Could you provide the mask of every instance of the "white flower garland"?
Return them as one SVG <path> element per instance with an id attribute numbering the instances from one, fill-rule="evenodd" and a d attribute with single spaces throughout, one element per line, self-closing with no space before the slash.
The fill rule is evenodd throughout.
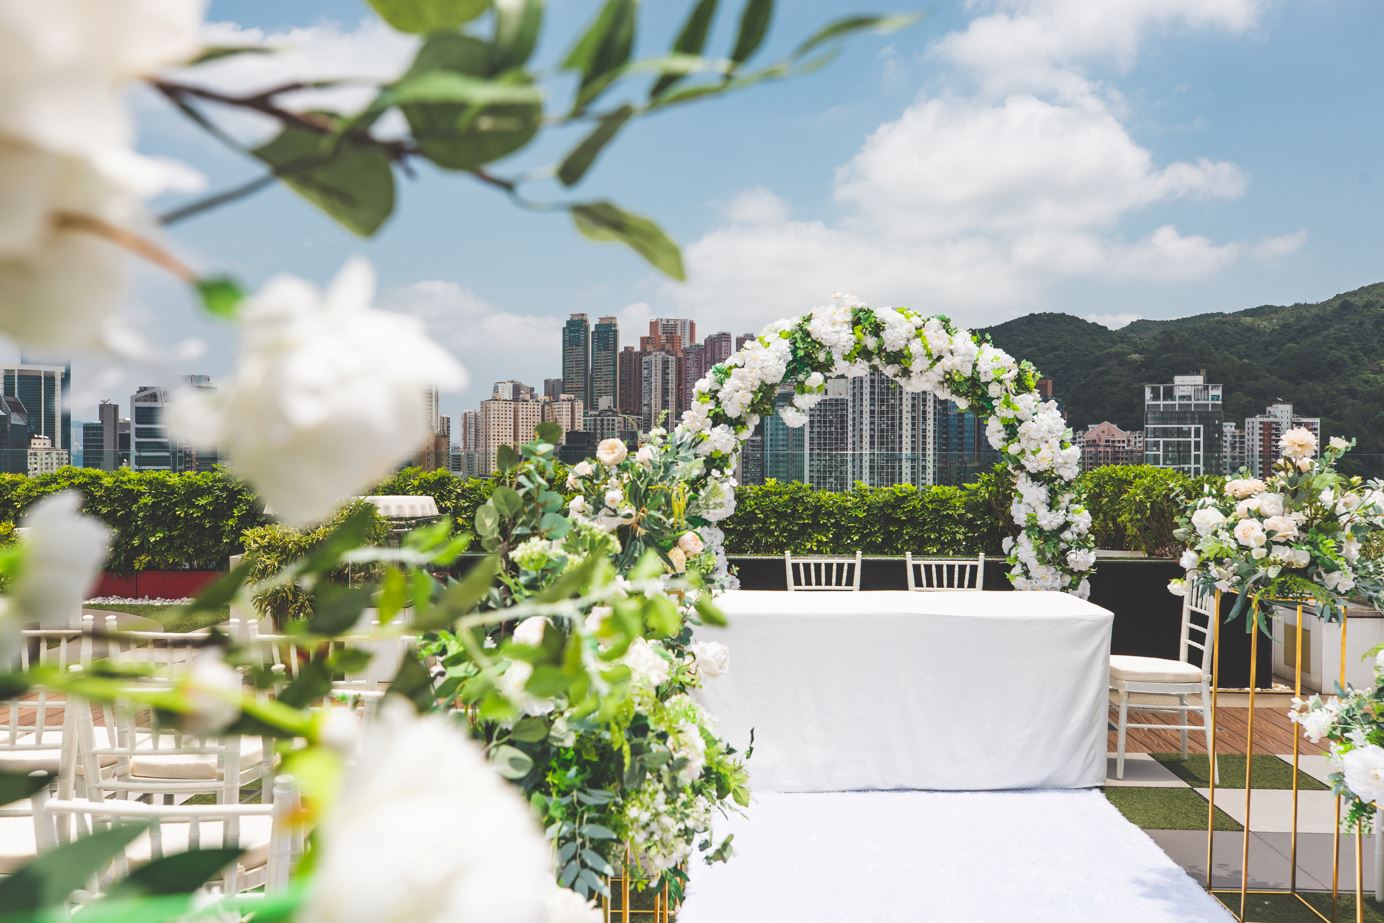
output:
<path id="1" fill-rule="evenodd" d="M 705 471 L 696 478 L 720 480 L 728 499 L 705 518 L 716 522 L 734 511 L 732 474 L 741 443 L 753 433 L 762 415 L 773 412 L 780 385 L 792 383 L 795 393 L 791 403 L 776 410 L 790 427 L 803 426 L 811 408 L 825 397 L 827 378 L 862 376 L 877 367 L 910 392 L 927 392 L 953 400 L 961 410 L 972 409 L 985 419 L 988 439 L 1016 475 L 1017 493 L 1010 512 L 1021 533 L 1005 542 L 1012 584 L 1020 590 L 1061 590 L 1085 597 L 1090 593 L 1086 575 L 1095 563 L 1090 518 L 1070 485 L 1079 472 L 1080 453 L 1056 404 L 1036 393 L 1037 371 L 940 316 L 926 317 L 905 308 L 871 309 L 849 296 L 836 295 L 831 304 L 801 316 L 776 321 L 695 385 L 693 406 L 685 412 L 672 439 L 690 442 L 706 460 Z"/>

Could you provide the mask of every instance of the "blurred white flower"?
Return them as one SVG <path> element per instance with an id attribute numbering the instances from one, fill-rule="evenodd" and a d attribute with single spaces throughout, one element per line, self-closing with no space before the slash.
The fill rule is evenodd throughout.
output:
<path id="1" fill-rule="evenodd" d="M 419 319 L 370 307 L 375 275 L 365 260 L 349 261 L 324 294 L 295 277 L 277 277 L 242 307 L 237 321 L 242 333 L 241 353 L 234 377 L 216 393 L 186 392 L 175 397 L 168 407 L 169 430 L 179 439 L 208 448 L 221 446 L 230 465 L 254 484 L 275 516 L 297 526 L 327 517 L 341 502 L 384 477 L 414 453 L 430 432 L 423 397 L 428 387 L 453 388 L 464 384 L 464 372 L 452 357 L 428 338 Z"/>
<path id="2" fill-rule="evenodd" d="M 1263 493 L 1258 496 L 1257 510 L 1262 516 L 1269 518 L 1283 515 L 1285 508 L 1285 502 L 1283 494 L 1274 492 L 1275 493 Z"/>
<path id="3" fill-rule="evenodd" d="M 18 575 L 13 588 L 11 617 L 25 625 L 47 627 L 74 627 L 80 622 L 82 602 L 94 587 L 106 558 L 111 530 L 97 519 L 80 513 L 81 497 L 76 491 L 67 490 L 47 496 L 32 506 L 18 524 L 25 529 Z"/>
<path id="4" fill-rule="evenodd" d="M 224 662 L 220 650 L 212 649 L 200 654 L 191 661 L 187 670 L 179 679 L 177 689 L 191 709 L 181 717 L 183 726 L 195 734 L 206 735 L 220 732 L 234 722 L 241 712 L 242 685 L 240 674 Z"/>
<path id="5" fill-rule="evenodd" d="M 1196 569 L 1200 562 L 1200 557 L 1193 549 L 1186 549 L 1182 554 L 1179 563 L 1183 570 L 1191 571 Z"/>
<path id="6" fill-rule="evenodd" d="M 650 445 L 645 445 L 640 447 L 636 453 L 636 461 L 641 465 L 645 467 L 650 467 L 654 459 L 654 448 Z"/>
<path id="7" fill-rule="evenodd" d="M 1309 458 L 1316 453 L 1318 442 L 1316 435 L 1306 428 L 1298 427 L 1287 431 L 1280 437 L 1280 447 L 1284 456 L 1291 459 L 1298 460 Z"/>
<path id="8" fill-rule="evenodd" d="M 624 461 L 628 454 L 628 450 L 623 441 L 617 438 L 607 438 L 597 445 L 596 454 L 597 460 L 602 464 L 612 466 L 617 465 Z"/>
<path id="9" fill-rule="evenodd" d="M 529 662 L 515 660 L 510 663 L 501 675 L 497 687 L 499 692 L 526 716 L 535 717 L 551 713 L 556 707 L 555 700 L 535 695 L 524 688 L 533 675 L 533 667 Z"/>
<path id="10" fill-rule="evenodd" d="M 27 345 L 55 347 L 93 346 L 101 341 L 105 322 L 119 306 L 125 283 L 123 253 L 108 241 L 73 225 L 73 217 L 129 229 L 144 222 L 138 200 L 173 185 L 186 185 L 187 169 L 166 170 L 159 162 L 138 157 L 130 149 L 132 130 L 123 91 L 134 80 L 196 53 L 204 3 L 199 0 L 133 0 L 114 4 L 99 0 L 49 0 L 39 3 L 0 1 L 0 96 L 7 102 L 0 110 L 0 291 L 0 331 Z"/>
<path id="11" fill-rule="evenodd" d="M 492 770 L 479 748 L 455 723 L 440 714 L 417 716 L 407 703 L 390 697 L 366 731 L 357 762 L 348 770 L 341 794 L 319 826 L 320 842 L 311 891 L 299 918 L 306 923 L 455 923 L 474 920 L 489 923 L 547 923 L 553 889 L 551 851 L 523 797 Z"/>
<path id="12" fill-rule="evenodd" d="M 729 671 L 730 653 L 728 647 L 718 642 L 711 642 L 699 641 L 692 644 L 690 649 L 695 658 L 698 671 L 704 678 L 715 678 L 725 674 Z"/>
<path id="13" fill-rule="evenodd" d="M 548 624 L 547 619 L 541 616 L 532 616 L 521 621 L 513 630 L 512 639 L 519 644 L 537 647 L 541 645 Z"/>
<path id="14" fill-rule="evenodd" d="M 633 639 L 621 661 L 630 668 L 633 682 L 652 687 L 660 685 L 668 680 L 670 673 L 669 661 L 662 657 L 651 643 L 642 637 Z"/>
<path id="15" fill-rule="evenodd" d="M 545 910 L 544 923 L 600 923 L 604 918 L 603 912 L 593 903 L 567 888 L 557 887 L 550 892 L 545 900 Z"/>
<path id="16" fill-rule="evenodd" d="M 1343 755 L 1342 766 L 1345 778 L 1346 787 L 1363 801 L 1370 803 L 1377 802 L 1384 794 L 1384 748 L 1369 743 L 1356 747 Z"/>
<path id="17" fill-rule="evenodd" d="M 1331 450 L 1342 452 L 1350 448 L 1350 442 L 1342 436 L 1334 436 L 1329 439 L 1328 445 Z"/>

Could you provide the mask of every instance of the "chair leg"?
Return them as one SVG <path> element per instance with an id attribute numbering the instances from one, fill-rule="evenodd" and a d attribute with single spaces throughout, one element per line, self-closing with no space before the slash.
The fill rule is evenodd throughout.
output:
<path id="1" fill-rule="evenodd" d="M 1117 780 L 1123 780 L 1125 763 L 1127 726 L 1128 720 L 1128 691 L 1120 690 L 1119 716 L 1117 730 L 1117 755 L 1116 776 Z"/>
<path id="2" fill-rule="evenodd" d="M 1183 760 L 1187 759 L 1189 754 L 1188 747 L 1188 709 L 1187 700 L 1185 695 L 1179 695 L 1179 722 L 1181 726 L 1179 733 L 1180 738 L 1181 756 Z"/>

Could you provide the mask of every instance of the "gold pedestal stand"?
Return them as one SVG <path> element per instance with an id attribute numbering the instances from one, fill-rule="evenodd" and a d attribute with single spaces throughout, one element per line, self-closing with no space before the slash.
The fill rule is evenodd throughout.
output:
<path id="1" fill-rule="evenodd" d="M 604 923 L 671 923 L 678 906 L 666 881 L 655 888 L 636 889 L 632 885 L 629 853 L 627 849 L 623 873 L 608 878 L 609 897 L 600 901 Z M 651 900 L 648 906 L 634 906 L 635 898 L 648 896 Z"/>
<path id="2" fill-rule="evenodd" d="M 1335 923 L 1338 913 L 1342 798 L 1338 795 L 1335 800 L 1336 825 L 1333 834 L 1333 850 L 1331 916 L 1326 916 L 1302 896 L 1297 887 L 1298 857 L 1298 785 L 1301 727 L 1294 723 L 1291 833 L 1290 838 L 1290 881 L 1288 889 L 1249 889 L 1249 851 L 1252 828 L 1251 821 L 1255 716 L 1254 711 L 1258 650 L 1260 601 L 1252 601 L 1251 617 L 1253 625 L 1251 632 L 1245 778 L 1244 783 L 1245 807 L 1239 888 L 1216 888 L 1213 881 L 1214 867 L 1213 860 L 1216 776 L 1216 733 L 1221 629 L 1220 612 L 1221 592 L 1217 591 L 1215 608 L 1217 623 L 1214 633 L 1210 720 L 1210 783 L 1207 832 L 1206 888 L 1215 895 L 1238 895 L 1239 907 L 1236 920 L 1245 921 L 1248 894 L 1290 894 L 1325 923 Z M 1302 696 L 1302 655 L 1304 603 L 1298 600 L 1271 600 L 1296 606 L 1295 696 Z M 1355 923 L 1364 923 L 1362 852 L 1362 835 L 1358 826 L 1355 832 Z M 1341 626 L 1340 683 L 1345 685 L 1347 626 L 1344 611 Z"/>

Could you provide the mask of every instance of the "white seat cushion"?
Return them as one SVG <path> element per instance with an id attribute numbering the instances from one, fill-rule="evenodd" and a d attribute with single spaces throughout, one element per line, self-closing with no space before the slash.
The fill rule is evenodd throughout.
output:
<path id="1" fill-rule="evenodd" d="M 268 859 L 273 827 L 273 819 L 263 814 L 239 818 L 236 844 L 243 852 L 239 862 L 242 868 L 251 869 L 265 865 Z M 158 824 L 161 845 L 160 854 L 165 855 L 187 852 L 190 848 L 190 835 L 192 823 L 165 821 Z M 198 849 L 219 848 L 222 844 L 224 823 L 219 820 L 199 821 Z M 149 862 L 153 854 L 151 832 L 146 832 L 138 837 L 127 849 L 128 860 L 133 866 Z"/>
<path id="2" fill-rule="evenodd" d="M 151 748 L 146 752 L 139 751 L 130 761 L 130 776 L 134 778 L 150 779 L 211 780 L 219 778 L 216 756 L 211 754 L 192 754 L 182 753 L 160 754 L 157 749 Z M 240 762 L 242 771 L 260 763 L 263 757 L 262 739 L 257 737 L 241 737 Z M 174 744 L 173 738 L 169 736 L 159 742 L 163 748 L 172 748 Z"/>
<path id="3" fill-rule="evenodd" d="M 0 874 L 12 874 L 22 866 L 32 861 L 36 855 L 35 822 L 31 816 L 0 816 Z"/>
<path id="4" fill-rule="evenodd" d="M 7 749 L 8 741 L 4 744 L 0 744 L 0 770 L 25 774 L 40 771 L 55 775 L 59 773 L 60 768 L 62 735 L 50 729 L 44 734 L 43 743 L 53 745 L 26 749 Z M 15 743 L 19 747 L 33 747 L 37 740 L 36 736 L 32 732 L 19 735 Z M 116 762 L 116 756 L 105 755 L 100 758 L 101 766 L 109 766 Z"/>
<path id="5" fill-rule="evenodd" d="M 1200 683 L 1202 679 L 1202 669 L 1184 661 L 1131 655 L 1110 655 L 1110 677 L 1112 684 L 1117 682 L 1160 683 L 1172 683 L 1177 684 Z"/>

